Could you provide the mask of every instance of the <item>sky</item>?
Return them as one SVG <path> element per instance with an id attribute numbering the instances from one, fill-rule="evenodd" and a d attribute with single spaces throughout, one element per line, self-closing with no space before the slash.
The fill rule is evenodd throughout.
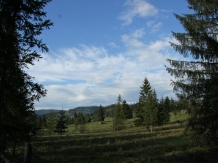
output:
<path id="1" fill-rule="evenodd" d="M 167 58 L 178 60 L 183 60 L 182 56 L 174 51 L 169 42 L 178 43 L 172 35 L 172 31 L 177 32 L 185 32 L 179 21 L 175 18 L 174 13 L 181 15 L 192 12 L 188 8 L 188 3 L 184 0 L 53 0 L 44 9 L 47 13 L 47 19 L 49 19 L 55 24 L 49 30 L 45 30 L 39 37 L 43 42 L 47 44 L 49 51 L 41 54 L 43 58 L 35 62 L 35 66 L 29 66 L 28 72 L 31 76 L 35 77 L 35 81 L 43 85 L 47 91 L 47 96 L 35 103 L 35 109 L 71 109 L 80 106 L 104 106 L 115 103 L 119 94 L 125 100 L 129 103 L 134 103 L 138 101 L 140 88 L 146 76 L 149 81 L 152 88 L 156 90 L 158 98 L 165 97 L 176 98 L 171 85 L 171 80 L 175 80 L 166 71 L 165 65 L 168 66 Z"/>

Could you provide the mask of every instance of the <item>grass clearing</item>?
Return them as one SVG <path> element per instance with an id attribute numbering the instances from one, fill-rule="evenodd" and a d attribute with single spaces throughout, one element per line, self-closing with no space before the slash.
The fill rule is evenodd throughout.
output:
<path id="1" fill-rule="evenodd" d="M 94 122 L 86 124 L 86 132 L 83 133 L 75 132 L 75 126 L 69 126 L 68 132 L 61 136 L 59 135 L 53 135 L 51 138 L 47 135 L 35 137 L 31 142 L 33 146 L 32 163 L 68 163 L 72 162 L 79 163 L 196 163 L 194 162 L 203 163 L 213 163 L 218 162 L 217 154 L 218 154 L 217 150 L 212 149 L 204 145 L 194 145 L 190 139 L 183 134 L 184 126 L 180 123 L 175 123 L 176 121 L 185 119 L 188 116 L 182 113 L 178 116 L 172 115 L 171 119 L 171 123 L 160 127 L 155 127 L 153 134 L 147 131 L 146 127 L 134 127 L 133 123 L 133 119 L 126 121 L 126 130 L 117 131 L 113 131 L 112 126 L 112 118 L 105 118 L 105 124 L 101 124 Z M 24 152 L 24 148 L 23 144 L 19 146 L 18 145 L 16 158 L 8 157 L 15 163 L 19 163 L 23 161 Z"/>
<path id="2" fill-rule="evenodd" d="M 183 134 L 183 128 L 185 127 L 178 124 L 169 124 L 161 127 L 156 127 L 153 133 L 148 132 L 146 128 L 140 127 L 129 128 L 121 131 L 111 131 L 96 133 L 73 134 L 70 136 L 42 137 L 36 137 L 32 142 L 33 148 L 32 163 L 68 163 L 72 162 L 81 163 L 131 163 L 165 163 L 172 163 L 176 162 L 180 163 L 195 162 L 218 162 L 216 157 L 217 152 L 213 151 L 213 153 L 207 146 L 201 146 L 193 145 L 189 138 Z M 17 151 L 17 158 L 13 160 L 16 163 L 23 161 L 23 148 L 21 145 Z"/>

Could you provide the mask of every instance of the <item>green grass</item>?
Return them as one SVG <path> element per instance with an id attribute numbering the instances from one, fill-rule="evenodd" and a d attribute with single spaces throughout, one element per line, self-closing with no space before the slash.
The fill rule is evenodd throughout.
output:
<path id="1" fill-rule="evenodd" d="M 201 163 L 205 162 L 213 163 L 218 162 L 217 156 L 218 152 L 204 145 L 194 145 L 190 139 L 186 136 L 183 133 L 184 126 L 178 123 L 173 123 L 158 127 L 155 128 L 153 133 L 148 132 L 145 127 L 131 127 L 131 123 L 127 124 L 130 125 L 124 130 L 118 131 L 114 131 L 111 129 L 112 119 L 106 119 L 105 124 L 91 123 L 86 126 L 89 131 L 85 133 L 67 133 L 61 136 L 46 137 L 37 137 L 32 140 L 33 150 L 32 163 L 69 163 L 73 162 L 78 163 L 196 163 L 194 162 Z M 24 150 L 23 144 L 17 147 L 17 156 L 14 160 L 9 156 L 14 163 L 18 163 L 23 161 Z M 73 125 L 68 127 L 69 130 L 74 129 Z M 10 153 L 9 149 L 8 153 Z"/>
<path id="2" fill-rule="evenodd" d="M 167 125 L 162 127 L 156 128 L 154 132 L 150 133 L 142 127 L 129 129 L 117 132 L 107 132 L 96 134 L 85 134 L 70 136 L 63 136 L 48 138 L 50 137 L 38 137 L 34 139 L 32 143 L 33 147 L 32 163 L 68 163 L 72 162 L 81 163 L 142 163 L 151 163 L 174 163 L 207 162 L 218 162 L 218 159 L 215 157 L 217 153 L 216 151 L 211 151 L 208 147 L 204 146 L 193 145 L 189 138 L 184 135 L 182 125 L 175 124 L 173 125 Z M 15 163 L 22 162 L 23 158 L 23 148 L 21 145 L 18 150 L 18 157 L 14 161 Z"/>
<path id="3" fill-rule="evenodd" d="M 170 115 L 170 122 L 173 122 L 185 120 L 188 116 L 189 115 L 187 115 L 185 110 L 182 110 L 176 114 L 172 113 L 170 113 L 171 117 Z"/>

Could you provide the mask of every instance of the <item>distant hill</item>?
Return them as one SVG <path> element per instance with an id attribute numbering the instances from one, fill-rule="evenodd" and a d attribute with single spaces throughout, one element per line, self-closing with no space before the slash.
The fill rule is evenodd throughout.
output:
<path id="1" fill-rule="evenodd" d="M 77 114 L 79 112 L 81 112 L 85 115 L 90 114 L 96 111 L 97 109 L 98 111 L 99 106 L 83 106 L 81 107 L 77 107 L 73 109 L 68 110 L 69 114 L 73 115 L 73 114 L 76 110 Z"/>
<path id="2" fill-rule="evenodd" d="M 99 110 L 99 106 L 80 106 L 82 107 L 77 107 L 73 109 L 65 110 L 63 111 L 65 111 L 67 116 L 73 116 L 75 111 L 78 113 L 81 112 L 85 115 L 89 114 L 92 117 L 94 117 L 97 113 L 98 108 Z M 112 117 L 113 115 L 113 110 L 115 106 L 115 104 L 110 104 L 112 105 L 104 106 L 103 107 L 105 110 L 105 116 L 108 117 Z M 39 110 L 35 110 L 35 113 L 38 115 L 42 115 L 49 114 L 51 111 L 55 113 L 57 113 L 61 110 L 49 109 L 41 109 Z M 134 110 L 136 106 L 136 104 L 129 104 L 130 107 L 133 112 L 134 112 Z"/>
<path id="3" fill-rule="evenodd" d="M 35 110 L 35 113 L 38 115 L 49 114 L 47 113 L 54 112 L 55 113 L 60 111 L 61 110 L 49 109 L 41 109 L 39 110 Z"/>
<path id="4" fill-rule="evenodd" d="M 99 106 L 84 106 L 80 107 L 77 107 L 73 109 L 65 110 L 64 110 L 66 113 L 66 115 L 70 116 L 74 114 L 75 110 L 77 113 L 81 112 L 85 115 L 90 114 L 96 111 L 97 109 L 98 111 Z M 49 109 L 42 109 L 38 110 L 35 110 L 35 113 L 40 116 L 41 115 L 49 114 L 51 112 L 57 113 L 61 110 Z"/>

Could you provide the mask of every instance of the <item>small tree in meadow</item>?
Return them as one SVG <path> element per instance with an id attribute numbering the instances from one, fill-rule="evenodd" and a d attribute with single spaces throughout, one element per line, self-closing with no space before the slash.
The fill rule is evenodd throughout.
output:
<path id="1" fill-rule="evenodd" d="M 97 121 L 103 122 L 105 117 L 104 116 L 104 110 L 102 106 L 100 104 L 100 106 L 97 113 Z"/>
<path id="2" fill-rule="evenodd" d="M 57 123 L 57 118 L 53 112 L 50 112 L 48 116 L 47 125 L 47 129 L 49 130 L 50 136 L 51 137 L 52 132 L 55 131 Z"/>
<path id="3" fill-rule="evenodd" d="M 113 128 L 116 130 L 122 130 L 124 127 L 124 116 L 122 108 L 122 102 L 121 95 L 119 95 L 117 101 L 117 103 L 114 110 L 113 124 Z"/>
<path id="4" fill-rule="evenodd" d="M 67 128 L 66 121 L 67 123 L 67 118 L 65 114 L 65 111 L 61 110 L 59 113 L 58 120 L 56 126 L 55 132 L 59 132 L 57 133 L 62 134 L 63 132 L 67 132 L 64 130 Z"/>

